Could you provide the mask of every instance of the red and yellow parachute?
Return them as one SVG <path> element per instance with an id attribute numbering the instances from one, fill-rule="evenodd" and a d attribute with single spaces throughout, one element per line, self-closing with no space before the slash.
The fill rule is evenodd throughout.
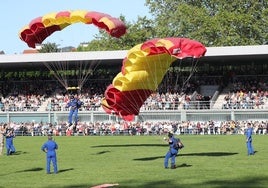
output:
<path id="1" fill-rule="evenodd" d="M 113 80 L 112 84 L 108 86 L 105 92 L 105 96 L 102 102 L 103 109 L 108 113 L 114 113 L 125 120 L 132 121 L 136 115 L 138 115 L 141 107 L 145 101 L 158 87 L 171 64 L 178 59 L 181 59 L 189 57 L 196 59 L 205 55 L 206 49 L 204 45 L 199 42 L 185 38 L 164 38 L 162 39 L 153 39 L 145 42 L 145 43 L 137 45 L 128 51 L 127 57 L 123 61 L 122 69 Z"/>
<path id="2" fill-rule="evenodd" d="M 93 24 L 99 28 L 107 31 L 111 36 L 119 38 L 126 33 L 126 27 L 124 23 L 120 19 L 112 17 L 108 14 L 91 11 L 76 10 L 74 11 L 64 11 L 47 14 L 41 17 L 38 17 L 34 19 L 26 26 L 19 32 L 20 39 L 27 43 L 28 46 L 34 48 L 36 44 L 40 44 L 49 36 L 56 31 L 62 30 L 68 26 L 75 23 Z"/>

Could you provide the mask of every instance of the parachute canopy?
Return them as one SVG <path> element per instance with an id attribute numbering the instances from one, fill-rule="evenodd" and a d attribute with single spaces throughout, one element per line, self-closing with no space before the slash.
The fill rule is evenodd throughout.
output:
<path id="1" fill-rule="evenodd" d="M 26 42 L 29 47 L 35 48 L 37 44 L 41 44 L 45 39 L 56 31 L 60 31 L 69 26 L 76 23 L 92 24 L 96 26 L 100 29 L 107 31 L 109 35 L 119 38 L 126 33 L 126 26 L 120 19 L 112 17 L 108 14 L 92 11 L 74 10 L 76 11 L 63 11 L 52 13 L 50 13 L 34 19 L 26 26 L 19 32 L 19 36 L 22 41 Z M 74 61 L 71 66 L 70 61 L 57 61 L 53 62 L 42 62 L 51 72 L 66 90 L 74 90 L 70 87 L 77 87 L 79 91 L 97 66 L 99 62 L 95 61 L 89 61 L 85 62 L 79 61 Z"/>
<path id="2" fill-rule="evenodd" d="M 77 11 L 64 11 L 47 14 L 41 17 L 38 17 L 34 19 L 26 26 L 19 32 L 20 39 L 27 43 L 28 46 L 34 48 L 36 44 L 41 44 L 45 39 L 56 31 L 62 30 L 68 26 L 75 23 L 93 24 L 99 28 L 105 30 L 112 36 L 118 38 L 126 33 L 126 27 L 124 23 L 120 19 L 112 17 L 108 14 L 91 11 L 75 10 Z"/>
<path id="3" fill-rule="evenodd" d="M 155 92 L 172 63 L 178 59 L 183 59 L 189 57 L 197 59 L 205 55 L 206 49 L 204 45 L 199 42 L 185 38 L 163 38 L 161 39 L 155 39 L 149 40 L 141 44 L 137 45 L 128 51 L 127 57 L 123 61 L 121 71 L 113 80 L 112 84 L 109 85 L 106 90 L 102 102 L 103 109 L 108 113 L 113 113 L 127 121 L 132 121 L 136 115 L 138 115 L 141 107 L 147 98 L 154 92 Z"/>

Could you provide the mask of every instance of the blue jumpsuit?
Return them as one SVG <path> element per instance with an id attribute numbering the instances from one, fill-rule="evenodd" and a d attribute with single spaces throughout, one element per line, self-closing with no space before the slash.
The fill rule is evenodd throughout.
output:
<path id="1" fill-rule="evenodd" d="M 5 154 L 10 155 L 16 151 L 13 143 L 13 138 L 14 140 L 15 135 L 12 130 L 8 129 L 7 130 L 5 134 L 6 140 L 6 147 L 7 153 Z"/>
<path id="2" fill-rule="evenodd" d="M 77 125 L 78 119 L 78 109 L 81 107 L 82 103 L 81 101 L 75 98 L 72 99 L 68 102 L 66 107 L 69 108 L 70 106 L 70 113 L 69 111 L 68 121 L 69 125 L 72 125 L 73 121 L 73 116 L 74 118 L 74 124 Z"/>
<path id="3" fill-rule="evenodd" d="M 246 131 L 246 138 L 247 152 L 248 155 L 254 155 L 254 150 L 252 144 L 252 139 L 253 129 L 252 127 L 248 127 Z"/>
<path id="4" fill-rule="evenodd" d="M 57 160 L 56 151 L 58 148 L 58 146 L 56 142 L 51 139 L 53 138 L 48 138 L 50 139 L 46 142 L 45 142 L 41 148 L 45 153 L 46 151 L 46 170 L 47 174 L 50 174 L 50 165 L 52 161 L 54 172 L 55 173 L 59 172 L 58 171 L 57 164 Z"/>
<path id="5" fill-rule="evenodd" d="M 169 138 L 169 149 L 165 156 L 164 163 L 164 167 L 167 168 L 168 168 L 168 164 L 170 157 L 171 159 L 171 168 L 175 168 L 176 167 L 175 164 L 175 160 L 179 150 L 178 145 L 178 143 L 179 139 L 177 139 L 173 136 Z"/>

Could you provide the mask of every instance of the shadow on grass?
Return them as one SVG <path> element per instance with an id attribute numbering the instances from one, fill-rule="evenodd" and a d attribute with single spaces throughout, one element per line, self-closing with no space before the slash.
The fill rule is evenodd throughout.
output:
<path id="1" fill-rule="evenodd" d="M 26 153 L 28 152 L 17 151 L 14 153 L 13 152 L 11 156 L 14 155 L 28 154 Z"/>
<path id="2" fill-rule="evenodd" d="M 14 173 L 28 172 L 35 172 L 43 170 L 43 168 L 38 167 L 36 168 L 32 168 L 23 170 L 17 171 Z"/>
<path id="3" fill-rule="evenodd" d="M 219 157 L 224 156 L 235 155 L 239 153 L 223 152 L 206 152 L 204 153 L 197 153 L 181 154 L 176 155 L 179 156 L 212 156 Z M 146 161 L 159 159 L 160 158 L 165 158 L 165 156 L 157 156 L 153 157 L 148 157 L 142 158 L 132 159 L 135 160 Z"/>
<path id="4" fill-rule="evenodd" d="M 96 155 L 99 155 L 111 152 L 112 151 L 99 151 L 101 152 L 97 152 Z"/>
<path id="5" fill-rule="evenodd" d="M 74 168 L 70 168 L 66 169 L 62 169 L 58 171 L 58 173 L 62 173 L 68 171 L 74 170 Z"/>
<path id="6" fill-rule="evenodd" d="M 91 146 L 92 148 L 103 147 L 140 147 L 149 147 L 167 147 L 167 145 L 165 144 L 126 144 L 122 145 L 105 145 Z M 204 152 L 202 153 L 196 153 L 182 154 L 178 154 L 181 156 L 224 156 L 235 155 L 239 153 L 225 152 Z M 153 159 L 162 158 L 162 156 L 160 157 L 155 157 L 157 158 L 152 157 Z M 105 153 L 108 151 L 102 151 Z M 102 154 L 101 152 L 98 154 Z M 146 157 L 145 159 L 147 159 Z"/>
<path id="7" fill-rule="evenodd" d="M 11 174 L 18 173 L 31 172 L 35 172 L 43 170 L 43 168 L 37 167 L 35 168 L 33 168 L 22 170 L 9 173 L 0 174 L 0 176 L 7 176 Z M 0 187 L 1 188 L 1 185 Z"/>
<path id="8" fill-rule="evenodd" d="M 189 167 L 193 166 L 185 163 L 184 163 L 180 165 L 176 165 L 176 169 L 177 168 Z"/>
<path id="9" fill-rule="evenodd" d="M 92 148 L 103 147 L 148 147 L 146 146 L 153 147 L 167 147 L 167 144 L 125 144 L 121 145 L 103 145 L 91 146 Z"/>
<path id="10" fill-rule="evenodd" d="M 178 155 L 182 156 L 216 156 L 214 157 L 223 156 L 235 155 L 239 153 L 225 152 L 206 152 L 204 153 L 197 153 L 181 154 Z"/>
<path id="11" fill-rule="evenodd" d="M 29 172 L 35 172 L 44 170 L 44 168 L 36 167 L 38 168 L 32 168 L 19 171 L 14 172 L 16 173 Z M 66 171 L 75 170 L 72 168 L 68 168 L 70 169 L 62 169 L 57 172 L 61 173 L 66 172 Z"/>

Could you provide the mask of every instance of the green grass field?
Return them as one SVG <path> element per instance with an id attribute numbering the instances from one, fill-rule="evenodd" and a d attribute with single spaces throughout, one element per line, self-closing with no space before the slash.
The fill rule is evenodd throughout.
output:
<path id="1" fill-rule="evenodd" d="M 140 187 L 167 188 L 179 187 L 180 188 L 187 188 L 202 187 L 207 188 L 242 187 L 263 188 L 268 187 L 268 140 L 267 135 L 254 135 L 253 140 L 253 146 L 257 153 L 253 156 L 247 156 L 245 140 L 245 136 L 241 135 L 185 135 L 180 137 L 186 147 L 181 150 L 177 159 L 177 169 L 164 169 L 163 163 L 165 154 L 168 149 L 167 145 L 163 140 L 163 136 L 84 136 L 62 137 L 54 137 L 59 146 L 58 154 L 58 163 L 59 173 L 47 175 L 45 168 L 46 164 L 45 155 L 40 149 L 42 144 L 47 140 L 47 137 L 16 137 L 14 141 L 17 152 L 13 156 L 0 155 L 0 188 L 27 188 L 88 188 L 96 185 L 105 184 L 112 184 L 119 183 L 117 187 L 136 188 Z"/>

